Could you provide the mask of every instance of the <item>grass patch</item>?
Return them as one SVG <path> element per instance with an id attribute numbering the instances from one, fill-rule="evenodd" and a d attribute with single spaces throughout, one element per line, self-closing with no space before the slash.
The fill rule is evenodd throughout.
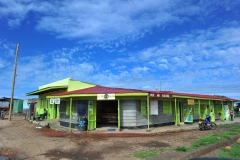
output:
<path id="1" fill-rule="evenodd" d="M 200 138 L 192 142 L 193 143 L 189 146 L 179 146 L 176 148 L 174 149 L 177 151 L 188 152 L 196 149 L 199 148 L 213 144 L 219 142 L 219 140 L 217 140 L 217 136 L 218 138 L 219 136 L 220 140 L 228 139 L 232 136 L 234 135 L 238 135 L 240 133 L 239 124 L 240 123 L 232 123 L 234 124 L 229 125 L 231 124 L 218 125 L 218 128 L 224 131 L 222 131 L 216 134 L 207 135 Z M 204 132 L 205 131 L 201 132 L 204 133 Z"/>
<path id="2" fill-rule="evenodd" d="M 240 160 L 240 151 L 239 153 L 240 147 L 240 143 L 236 143 L 232 145 L 230 150 L 226 150 L 225 148 L 221 148 L 221 151 L 217 154 L 217 158 L 229 158 L 233 159 Z"/>
<path id="3" fill-rule="evenodd" d="M 190 149 L 184 146 L 178 146 L 176 149 L 176 151 L 185 152 L 186 152 Z"/>
<path id="4" fill-rule="evenodd" d="M 146 158 L 150 158 L 158 155 L 158 151 L 156 150 L 149 150 L 147 151 L 138 151 L 134 153 L 134 156 L 138 158 L 145 159 Z"/>

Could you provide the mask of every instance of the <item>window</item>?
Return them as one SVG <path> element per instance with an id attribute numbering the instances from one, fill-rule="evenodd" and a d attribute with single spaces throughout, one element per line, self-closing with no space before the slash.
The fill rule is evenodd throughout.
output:
<path id="1" fill-rule="evenodd" d="M 158 115 L 158 100 L 151 100 L 150 103 L 150 115 Z"/>

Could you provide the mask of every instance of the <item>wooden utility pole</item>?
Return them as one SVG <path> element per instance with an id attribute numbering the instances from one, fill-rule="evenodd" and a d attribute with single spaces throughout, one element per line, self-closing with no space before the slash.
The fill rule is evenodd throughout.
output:
<path id="1" fill-rule="evenodd" d="M 16 73 L 17 63 L 18 57 L 18 53 L 20 45 L 20 43 L 18 43 L 16 49 L 16 53 L 14 67 L 14 73 L 12 85 L 12 89 L 11 98 L 9 112 L 9 121 L 11 121 L 11 116 L 12 112 L 13 104 L 14 91 L 15 85 Z"/>

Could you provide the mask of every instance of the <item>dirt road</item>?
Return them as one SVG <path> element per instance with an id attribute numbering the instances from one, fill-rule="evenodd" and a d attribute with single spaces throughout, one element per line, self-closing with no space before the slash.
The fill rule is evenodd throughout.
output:
<path id="1" fill-rule="evenodd" d="M 169 155 L 173 155 L 184 154 L 182 153 L 174 152 L 173 149 L 177 146 L 181 146 L 189 144 L 194 140 L 202 135 L 203 133 L 197 129 L 191 130 L 192 131 L 171 132 L 147 134 L 132 137 L 132 135 L 128 133 L 124 134 L 124 137 L 114 137 L 114 134 L 110 133 L 112 137 L 105 137 L 108 135 L 98 136 L 93 136 L 97 134 L 90 134 L 76 133 L 58 132 L 51 129 L 43 128 L 35 128 L 39 125 L 30 123 L 24 119 L 24 115 L 15 115 L 12 119 L 12 121 L 4 120 L 0 120 L 0 155 L 10 157 L 15 157 L 15 159 L 36 160 L 75 160 L 79 159 L 98 160 L 137 160 L 138 158 L 134 157 L 134 152 L 139 151 L 161 148 L 169 151 L 164 153 L 166 159 Z M 204 131 L 204 134 L 208 134 L 219 131 L 215 130 L 213 131 Z"/>

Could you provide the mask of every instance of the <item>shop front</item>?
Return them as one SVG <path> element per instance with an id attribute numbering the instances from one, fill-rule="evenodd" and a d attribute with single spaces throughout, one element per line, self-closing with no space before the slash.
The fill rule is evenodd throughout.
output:
<path id="1" fill-rule="evenodd" d="M 234 100 L 229 98 L 216 96 L 195 94 L 179 93 L 167 91 L 150 91 L 118 88 L 104 87 L 86 83 L 74 81 L 70 80 L 69 84 L 78 84 L 79 89 L 73 87 L 75 86 L 66 86 L 66 79 L 64 82 L 63 86 L 57 86 L 60 82 L 54 83 L 53 87 L 49 84 L 39 90 L 28 93 L 28 95 L 37 94 L 39 95 L 36 111 L 40 113 L 43 112 L 44 108 L 48 110 L 48 114 L 47 119 L 57 119 L 60 123 L 60 125 L 72 128 L 78 128 L 82 120 L 87 120 L 87 130 L 93 130 L 102 127 L 131 128 L 145 127 L 149 129 L 150 126 L 159 126 L 169 124 L 181 125 L 181 123 L 193 123 L 199 119 L 204 119 L 208 113 L 211 115 L 213 121 L 216 119 L 228 119 L 229 109 L 233 107 Z"/>

